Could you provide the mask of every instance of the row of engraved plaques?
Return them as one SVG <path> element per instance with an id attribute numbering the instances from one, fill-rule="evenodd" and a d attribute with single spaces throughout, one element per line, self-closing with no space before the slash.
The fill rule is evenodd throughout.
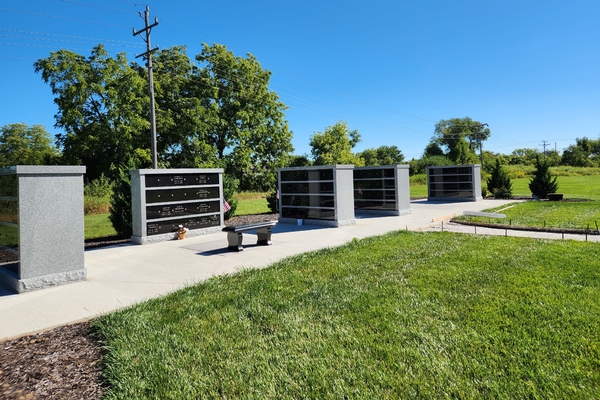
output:
<path id="1" fill-rule="evenodd" d="M 171 174 L 149 175 L 145 175 L 145 185 L 147 188 L 154 187 L 183 186 L 206 185 L 219 185 L 219 173 L 207 173 L 205 174 Z"/>
<path id="2" fill-rule="evenodd" d="M 220 195 L 219 187 L 195 188 L 168 189 L 158 190 L 146 190 L 146 204 L 165 202 L 176 202 L 193 200 L 204 199 L 219 199 Z"/>
<path id="3" fill-rule="evenodd" d="M 146 206 L 146 218 L 147 220 L 171 217 L 203 214 L 210 213 L 219 213 L 222 202 L 218 201 L 199 202 L 178 204 L 173 204 L 153 206 Z"/>
<path id="4" fill-rule="evenodd" d="M 189 218 L 176 219 L 154 222 L 147 222 L 147 235 L 153 235 L 176 232 L 179 225 L 181 225 L 191 230 L 212 227 L 220 225 L 220 214 L 215 215 L 201 216 Z"/>

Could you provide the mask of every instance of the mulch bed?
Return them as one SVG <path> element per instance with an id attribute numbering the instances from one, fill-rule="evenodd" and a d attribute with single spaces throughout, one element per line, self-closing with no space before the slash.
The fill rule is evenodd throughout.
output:
<path id="1" fill-rule="evenodd" d="M 100 364 L 102 358 L 100 349 L 96 341 L 89 332 L 89 322 L 65 325 L 36 335 L 30 335 L 0 343 L 0 399 L 100 399 L 103 392 Z"/>
<path id="2" fill-rule="evenodd" d="M 15 399 L 100 399 L 104 390 L 101 372 L 102 355 L 99 344 L 90 331 L 89 322 L 84 322 L 59 327 L 40 333 L 6 341 L 0 343 L 0 399 L 10 400 Z M 224 222 L 226 226 L 278 219 L 278 214 L 262 214 L 234 217 Z M 129 238 L 106 237 L 86 241 L 86 249 L 130 242 Z"/>

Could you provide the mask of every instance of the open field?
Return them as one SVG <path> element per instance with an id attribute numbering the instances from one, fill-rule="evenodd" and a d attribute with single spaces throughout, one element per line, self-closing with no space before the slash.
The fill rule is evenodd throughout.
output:
<path id="1" fill-rule="evenodd" d="M 475 221 L 505 225 L 555 228 L 578 229 L 582 230 L 589 229 L 596 230 L 596 224 L 600 224 L 600 202 L 596 201 L 590 202 L 557 202 L 543 201 L 541 202 L 531 201 L 520 203 L 516 203 L 510 208 L 504 209 L 505 207 L 486 210 L 491 212 L 501 210 L 499 212 L 506 215 L 506 219 L 491 219 L 484 217 L 458 216 L 455 220 L 464 220 Z"/>
<path id="2" fill-rule="evenodd" d="M 396 232 L 380 237 L 356 240 L 342 247 L 291 257 L 263 270 L 249 270 L 230 276 L 221 276 L 177 292 L 98 319 L 93 323 L 106 351 L 104 373 L 110 385 L 108 398 L 368 398 L 595 398 L 600 391 L 600 276 L 596 263 L 600 256 L 598 244 L 568 241 L 550 241 L 497 237 L 475 237 L 445 233 Z"/>
<path id="3" fill-rule="evenodd" d="M 506 219 L 495 219 L 491 221 L 487 218 L 458 216 L 456 220 L 467 220 L 504 225 L 509 224 L 519 226 L 542 227 L 574 229 L 589 229 L 596 230 L 600 220 L 600 176 L 558 176 L 559 193 L 564 193 L 565 199 L 576 200 L 586 199 L 592 201 L 564 201 L 560 202 L 540 201 L 530 201 L 522 203 L 516 203 L 513 207 L 499 211 L 506 215 Z M 528 189 L 529 179 L 518 179 L 513 181 L 513 195 L 518 196 L 525 196 Z M 487 211 L 498 211 L 498 209 L 491 209 Z"/>
<path id="4" fill-rule="evenodd" d="M 582 199 L 600 200 L 600 175 L 590 175 L 588 176 L 558 176 L 557 180 L 559 187 L 558 193 L 562 193 L 565 195 L 565 199 Z M 532 196 L 528 186 L 530 181 L 528 178 L 512 180 L 513 184 L 513 196 Z"/>

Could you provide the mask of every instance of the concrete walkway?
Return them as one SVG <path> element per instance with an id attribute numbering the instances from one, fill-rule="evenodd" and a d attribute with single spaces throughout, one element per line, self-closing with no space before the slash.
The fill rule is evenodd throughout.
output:
<path id="1" fill-rule="evenodd" d="M 160 296 L 217 275 L 236 272 L 241 268 L 262 268 L 285 257 L 313 250 L 341 245 L 355 238 L 363 238 L 397 230 L 428 230 L 467 210 L 478 211 L 510 203 L 515 201 L 494 200 L 460 203 L 439 203 L 420 200 L 411 202 L 411 214 L 395 217 L 357 217 L 357 224 L 336 228 L 328 228 L 306 225 L 277 224 L 273 230 L 273 246 L 255 246 L 256 236 L 251 234 L 244 234 L 245 251 L 239 252 L 226 252 L 227 240 L 224 232 L 143 246 L 126 244 L 85 251 L 85 265 L 89 278 L 85 281 L 19 294 L 0 288 L 0 341 L 95 317 L 151 298 Z"/>

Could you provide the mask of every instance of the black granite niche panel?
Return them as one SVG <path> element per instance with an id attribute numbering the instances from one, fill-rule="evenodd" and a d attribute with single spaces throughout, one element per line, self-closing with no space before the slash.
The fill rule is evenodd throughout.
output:
<path id="1" fill-rule="evenodd" d="M 382 200 L 383 201 L 370 200 L 355 200 L 354 204 L 356 210 L 396 210 L 396 203 L 394 200 L 390 201 Z"/>
<path id="2" fill-rule="evenodd" d="M 282 203 L 282 207 L 285 206 L 308 207 L 329 207 L 333 208 L 335 205 L 334 196 L 321 196 L 299 195 L 289 196 L 291 195 L 282 195 L 281 199 Z"/>
<path id="3" fill-rule="evenodd" d="M 154 187 L 179 186 L 210 185 L 219 185 L 219 173 L 207 173 L 203 174 L 199 174 L 171 174 L 149 175 L 145 175 L 145 183 L 147 188 Z"/>
<path id="4" fill-rule="evenodd" d="M 388 169 L 353 169 L 353 175 L 354 179 L 365 179 L 388 178 L 395 178 L 394 169 L 386 168 Z"/>
<path id="5" fill-rule="evenodd" d="M 335 220 L 335 211 L 330 209 L 312 208 L 292 208 L 282 207 L 281 212 L 283 218 L 310 219 L 331 220 Z"/>
<path id="6" fill-rule="evenodd" d="M 179 224 L 191 230 L 220 226 L 220 215 L 210 215 L 208 216 L 202 216 L 190 218 L 173 219 L 169 220 L 154 222 L 147 222 L 147 236 L 168 233 L 173 233 L 177 231 Z"/>
<path id="7" fill-rule="evenodd" d="M 174 204 L 154 206 L 146 206 L 146 220 L 178 216 L 194 215 L 219 212 L 222 205 L 220 201 L 211 201 L 207 202 L 199 202 L 179 204 Z"/>
<path id="8" fill-rule="evenodd" d="M 292 181 L 320 181 L 333 180 L 333 169 L 319 169 L 315 170 L 301 170 L 281 171 L 281 182 Z"/>
<path id="9" fill-rule="evenodd" d="M 146 202 L 147 204 L 163 202 L 176 202 L 203 199 L 219 199 L 220 195 L 219 191 L 219 187 L 208 187 L 206 188 L 184 188 L 178 189 L 146 190 Z"/>
<path id="10" fill-rule="evenodd" d="M 286 193 L 299 194 L 303 193 L 322 194 L 334 194 L 334 189 L 333 182 L 313 182 L 309 183 L 281 183 L 281 193 L 286 194 Z"/>

